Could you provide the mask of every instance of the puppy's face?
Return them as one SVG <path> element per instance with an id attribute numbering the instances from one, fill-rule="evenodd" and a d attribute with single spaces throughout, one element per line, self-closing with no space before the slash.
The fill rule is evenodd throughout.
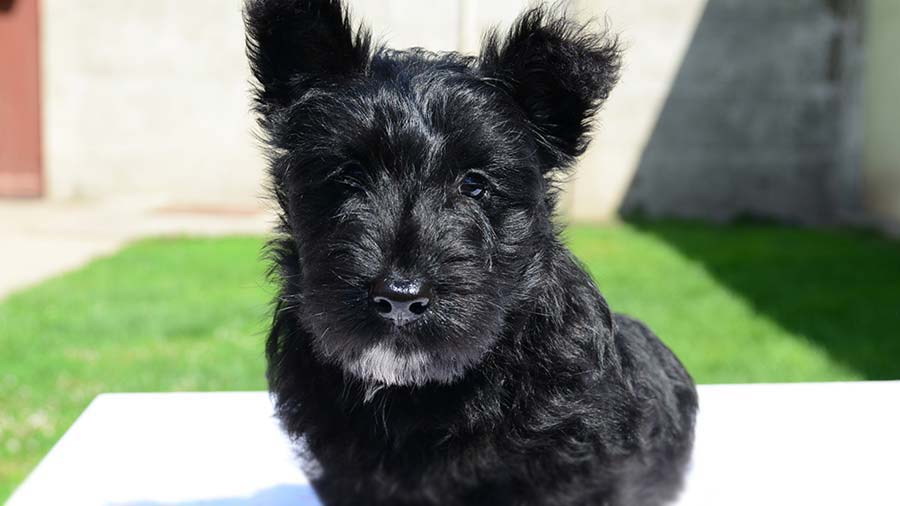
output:
<path id="1" fill-rule="evenodd" d="M 531 11 L 519 21 L 504 41 L 492 35 L 479 58 L 412 52 L 372 51 L 364 31 L 353 33 L 337 1 L 258 0 L 247 4 L 249 51 L 259 87 L 256 103 L 270 140 L 274 188 L 297 251 L 300 272 L 286 303 L 312 337 L 316 354 L 365 382 L 398 385 L 453 381 L 478 364 L 502 334 L 510 312 L 519 309 L 549 244 L 554 244 L 551 218 L 553 201 L 548 182 L 552 170 L 568 165 L 584 148 L 587 123 L 599 100 L 605 97 L 615 74 L 616 52 L 614 46 L 562 20 L 548 20 L 542 11 Z"/>
<path id="2" fill-rule="evenodd" d="M 499 336 L 509 301 L 535 250 L 533 239 L 547 224 L 548 211 L 544 203 L 545 183 L 533 153 L 534 147 L 516 126 L 516 117 L 496 91 L 463 68 L 434 69 L 431 61 L 397 63 L 397 56 L 373 61 L 370 76 L 346 81 L 339 89 L 326 90 L 293 105 L 289 129 L 298 139 L 286 158 L 281 184 L 289 203 L 289 213 L 303 271 L 298 309 L 323 358 L 335 360 L 356 376 L 390 384 L 453 380 L 482 356 Z"/>

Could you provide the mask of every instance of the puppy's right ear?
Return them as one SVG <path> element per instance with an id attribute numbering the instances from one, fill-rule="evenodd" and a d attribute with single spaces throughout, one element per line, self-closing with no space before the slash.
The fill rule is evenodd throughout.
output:
<path id="1" fill-rule="evenodd" d="M 246 0 L 244 14 L 247 37 L 247 52 L 253 74 L 259 84 L 256 94 L 257 107 L 264 116 L 290 104 L 311 87 L 364 71 L 370 59 L 370 35 L 364 28 L 354 31 L 340 0 Z"/>

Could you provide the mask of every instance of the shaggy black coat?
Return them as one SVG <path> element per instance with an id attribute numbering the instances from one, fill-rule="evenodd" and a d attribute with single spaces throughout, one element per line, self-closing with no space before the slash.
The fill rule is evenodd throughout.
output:
<path id="1" fill-rule="evenodd" d="M 270 247 L 280 291 L 267 350 L 269 383 L 283 427 L 300 447 L 316 490 L 325 505 L 661 505 L 676 495 L 691 449 L 697 400 L 692 380 L 674 355 L 640 322 L 612 313 L 589 276 L 563 245 L 552 219 L 556 200 L 555 180 L 587 146 L 590 121 L 616 80 L 619 53 L 614 41 L 540 7 L 526 12 L 505 36 L 489 33 L 479 57 L 419 50 L 393 51 L 374 46 L 366 29 L 354 29 L 338 0 L 249 0 L 246 6 L 248 52 L 256 81 L 256 107 L 269 148 L 272 188 L 283 222 Z M 374 280 L 388 273 L 422 277 L 433 287 L 433 302 L 423 316 L 401 327 L 373 312 L 369 294 Z"/>

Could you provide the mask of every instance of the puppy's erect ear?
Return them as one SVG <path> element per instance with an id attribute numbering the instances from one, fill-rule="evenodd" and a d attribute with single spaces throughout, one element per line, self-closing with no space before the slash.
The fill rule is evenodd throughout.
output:
<path id="1" fill-rule="evenodd" d="M 551 14 L 544 8 L 539 7 L 526 12 L 515 22 L 504 40 L 494 31 L 487 35 L 481 57 L 481 66 L 485 76 L 504 89 L 523 110 L 538 140 L 545 170 L 567 167 L 586 149 L 593 115 L 608 95 L 618 77 L 620 53 L 616 40 L 602 33 L 590 32 L 590 25 L 579 25 L 563 17 Z"/>
<path id="2" fill-rule="evenodd" d="M 370 56 L 370 35 L 364 28 L 354 32 L 340 0 L 246 0 L 244 16 L 247 34 L 247 51 L 253 74 L 259 83 L 256 99 L 261 113 L 266 114 L 289 104 L 310 87 L 336 80 L 365 70 Z"/>

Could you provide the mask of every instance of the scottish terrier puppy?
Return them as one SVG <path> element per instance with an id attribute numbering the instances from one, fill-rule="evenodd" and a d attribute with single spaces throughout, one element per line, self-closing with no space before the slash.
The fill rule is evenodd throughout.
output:
<path id="1" fill-rule="evenodd" d="M 416 49 L 397 51 L 374 45 L 366 28 L 354 28 L 339 0 L 248 0 L 245 9 L 249 56 L 256 81 L 255 105 L 268 145 L 273 193 L 281 211 L 280 232 L 270 245 L 280 292 L 267 347 L 269 385 L 280 421 L 301 450 L 317 493 L 326 506 L 431 505 L 656 505 L 670 501 L 677 493 L 691 449 L 697 400 L 692 380 L 675 356 L 641 322 L 613 313 L 587 273 L 562 243 L 552 218 L 557 198 L 554 182 L 587 147 L 591 119 L 617 79 L 619 53 L 615 41 L 544 7 L 525 12 L 506 34 L 489 33 L 478 57 Z"/>

